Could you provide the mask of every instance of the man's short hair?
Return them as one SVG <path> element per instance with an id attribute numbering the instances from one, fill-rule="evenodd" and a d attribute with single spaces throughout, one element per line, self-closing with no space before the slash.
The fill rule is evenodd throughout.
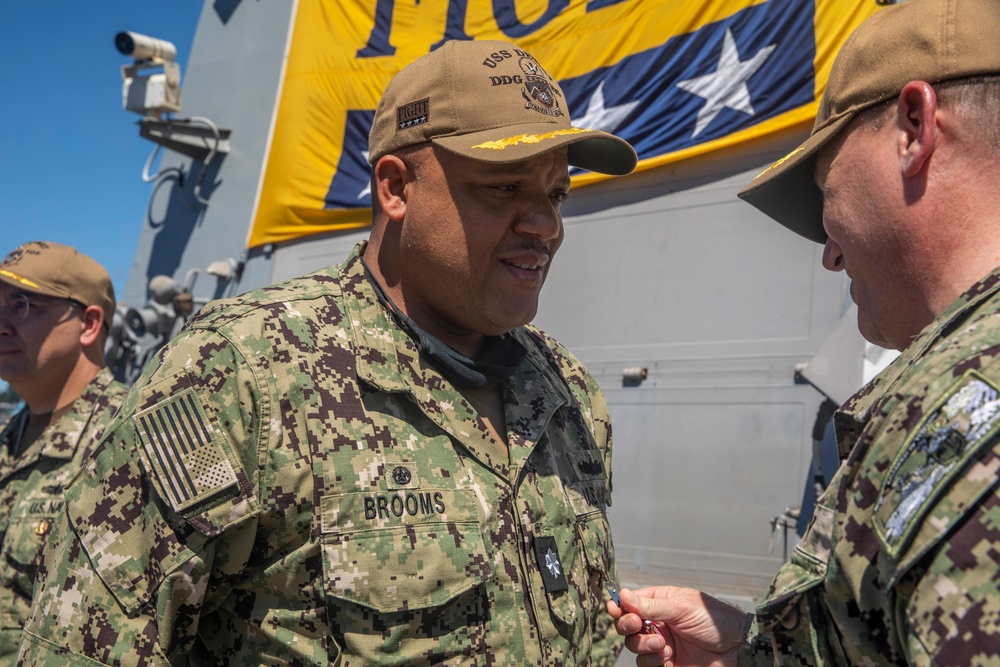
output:
<path id="1" fill-rule="evenodd" d="M 971 130 L 977 133 L 981 141 L 995 151 L 1000 151 L 1000 75 L 989 75 L 941 82 L 933 86 L 938 99 L 939 106 L 943 108 L 951 108 L 961 117 L 963 122 L 971 124 Z M 880 130 L 889 118 L 891 109 L 895 108 L 897 98 L 891 98 L 857 113 L 857 125 L 873 132 Z"/>

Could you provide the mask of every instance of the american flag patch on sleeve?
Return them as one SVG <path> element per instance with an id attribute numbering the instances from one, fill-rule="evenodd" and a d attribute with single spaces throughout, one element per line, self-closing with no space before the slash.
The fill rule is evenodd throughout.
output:
<path id="1" fill-rule="evenodd" d="M 161 492 L 174 510 L 179 513 L 236 485 L 237 479 L 231 464 L 219 443 L 213 439 L 213 429 L 192 391 L 184 391 L 132 417 L 142 442 L 144 451 Z"/>

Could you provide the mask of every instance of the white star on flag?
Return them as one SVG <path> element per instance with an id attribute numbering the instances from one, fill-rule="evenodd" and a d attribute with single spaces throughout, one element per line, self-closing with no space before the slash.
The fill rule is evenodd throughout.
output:
<path id="1" fill-rule="evenodd" d="M 603 79 L 588 102 L 588 107 L 584 115 L 573 120 L 574 125 L 581 128 L 602 130 L 610 133 L 615 131 L 621 123 L 639 103 L 638 100 L 612 107 L 606 107 L 603 90 L 604 82 Z"/>
<path id="2" fill-rule="evenodd" d="M 776 47 L 771 45 L 760 50 L 750 60 L 741 61 L 731 30 L 727 28 L 718 65 L 714 73 L 676 83 L 679 88 L 705 99 L 706 103 L 699 112 L 693 137 L 701 133 L 724 108 L 730 108 L 751 115 L 755 114 L 746 82 L 762 65 Z"/>

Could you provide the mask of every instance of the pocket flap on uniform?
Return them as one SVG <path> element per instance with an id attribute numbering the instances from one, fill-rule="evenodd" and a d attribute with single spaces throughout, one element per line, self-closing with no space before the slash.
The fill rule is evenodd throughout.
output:
<path id="1" fill-rule="evenodd" d="M 322 501 L 323 559 L 325 586 L 328 594 L 385 613 L 437 607 L 466 591 L 487 581 L 491 575 L 477 512 L 472 499 L 464 499 L 460 490 L 416 490 L 378 495 L 355 493 L 324 497 Z"/>
<path id="2" fill-rule="evenodd" d="M 809 591 L 821 585 L 824 580 L 823 576 L 794 562 L 790 562 L 783 566 L 773 582 L 770 591 L 757 608 L 756 614 L 760 631 L 765 632 L 770 630 L 778 623 L 789 629 L 794 628 L 798 622 L 798 604 Z"/>
<path id="3" fill-rule="evenodd" d="M 813 517 L 802 538 L 794 550 L 790 559 L 781 569 L 771 585 L 771 589 L 757 608 L 757 617 L 761 632 L 766 632 L 780 622 L 785 628 L 793 628 L 799 621 L 797 607 L 804 595 L 824 582 L 830 556 L 830 543 L 835 515 L 832 509 L 817 503 Z"/>

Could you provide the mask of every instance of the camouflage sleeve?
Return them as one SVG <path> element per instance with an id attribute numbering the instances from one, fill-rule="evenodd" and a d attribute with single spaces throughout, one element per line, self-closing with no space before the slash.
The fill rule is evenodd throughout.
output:
<path id="1" fill-rule="evenodd" d="M 252 372 L 234 348 L 216 334 L 195 331 L 184 334 L 162 352 L 132 390 L 113 426 L 66 490 L 66 519 L 58 525 L 59 536 L 45 555 L 45 566 L 35 590 L 36 607 L 25 628 L 20 660 L 24 664 L 60 665 L 93 663 L 151 666 L 190 652 L 195 642 L 201 610 L 217 608 L 241 573 L 252 550 L 257 501 L 252 480 L 257 480 L 258 397 Z"/>
<path id="2" fill-rule="evenodd" d="M 744 629 L 743 639 L 738 658 L 738 667 L 774 667 L 776 661 L 771 632 L 760 633 L 756 617 L 753 613 L 747 613 Z"/>
<path id="3" fill-rule="evenodd" d="M 904 645 L 910 665 L 950 664 L 961 665 L 986 664 L 997 660 L 1000 643 L 1000 604 L 997 593 L 1000 580 L 1000 532 L 997 519 L 1000 515 L 1000 491 L 995 488 L 957 525 L 937 547 L 901 578 L 896 586 L 899 596 L 897 612 L 908 632 Z M 1000 466 L 994 465 L 991 470 L 983 469 L 996 482 L 996 472 Z"/>
<path id="4" fill-rule="evenodd" d="M 997 593 L 1000 577 L 998 517 L 1000 513 L 1000 388 L 994 378 L 1000 376 L 1000 365 L 992 360 L 981 359 L 943 375 L 923 401 L 926 405 L 882 480 L 872 522 L 885 560 L 878 586 L 895 594 L 893 606 L 899 644 L 909 664 L 980 664 L 997 660 L 1000 640 L 1000 605 Z"/>

